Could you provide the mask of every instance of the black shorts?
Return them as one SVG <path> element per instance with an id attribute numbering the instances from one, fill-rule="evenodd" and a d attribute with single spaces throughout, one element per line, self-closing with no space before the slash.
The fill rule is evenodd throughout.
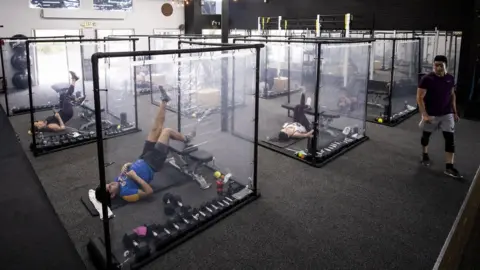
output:
<path id="1" fill-rule="evenodd" d="M 163 165 L 167 158 L 169 150 L 168 145 L 166 145 L 162 143 L 157 142 L 145 141 L 143 151 L 139 158 L 144 160 L 152 169 L 155 173 L 156 172 L 160 171 L 163 166 Z"/>

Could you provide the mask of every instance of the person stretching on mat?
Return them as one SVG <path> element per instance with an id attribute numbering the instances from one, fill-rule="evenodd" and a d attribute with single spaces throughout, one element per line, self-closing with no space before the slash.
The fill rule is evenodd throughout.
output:
<path id="1" fill-rule="evenodd" d="M 304 112 L 307 107 L 305 103 L 305 96 L 302 92 L 301 100 L 300 104 L 295 106 L 293 118 L 294 122 L 288 122 L 283 125 L 281 130 L 278 136 L 279 141 L 287 141 L 291 138 L 309 138 L 313 137 L 313 129 L 311 129 L 310 124 Z"/>
<path id="2" fill-rule="evenodd" d="M 99 185 L 94 192 L 97 200 L 102 203 L 106 202 L 109 197 L 113 199 L 117 196 L 128 202 L 135 202 L 152 194 L 153 190 L 150 184 L 154 178 L 154 174 L 161 170 L 169 152 L 169 140 L 174 140 L 183 142 L 187 144 L 193 139 L 196 134 L 195 130 L 185 136 L 179 132 L 172 129 L 163 127 L 165 119 L 166 110 L 166 106 L 170 99 L 161 85 L 159 89 L 162 96 L 162 100 L 152 128 L 149 133 L 144 145 L 143 151 L 138 159 L 132 163 L 128 163 L 124 164 L 118 177 L 113 182 L 106 184 L 106 193 L 102 193 L 101 187 Z"/>
<path id="3" fill-rule="evenodd" d="M 71 79 L 70 85 L 68 89 L 65 93 L 61 93 L 59 99 L 59 110 L 52 116 L 47 117 L 45 120 L 35 121 L 34 126 L 35 132 L 60 132 L 65 130 L 65 124 L 74 116 L 73 106 L 69 100 L 74 100 L 80 102 L 85 98 L 83 97 L 76 100 L 73 97 L 74 90 L 75 88 L 75 84 L 79 79 L 77 75 L 74 72 L 70 71 Z M 31 134 L 31 131 L 28 132 Z"/>

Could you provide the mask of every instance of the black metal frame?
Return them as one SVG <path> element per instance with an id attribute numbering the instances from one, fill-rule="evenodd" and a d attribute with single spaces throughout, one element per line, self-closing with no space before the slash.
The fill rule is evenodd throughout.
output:
<path id="1" fill-rule="evenodd" d="M 0 58 L 1 70 L 3 78 L 2 84 L 1 86 L 5 96 L 5 100 L 6 112 L 8 117 L 25 114 L 29 112 L 14 114 L 12 114 L 10 110 L 10 106 L 8 100 L 8 90 L 7 81 L 5 75 L 5 66 L 4 59 L 3 46 L 6 45 L 1 42 L 0 43 Z M 35 37 L 18 38 L 6 37 L 0 37 L 0 40 L 5 41 L 21 41 L 34 40 L 64 38 L 64 39 L 71 38 L 76 38 L 81 39 L 85 36 L 81 35 L 64 35 L 62 36 L 57 36 Z"/>
<path id="2" fill-rule="evenodd" d="M 256 85 L 255 122 L 254 149 L 252 189 L 252 194 L 248 195 L 244 200 L 227 211 L 218 216 L 214 217 L 211 221 L 193 230 L 179 239 L 177 239 L 163 250 L 155 253 L 149 259 L 143 263 L 136 265 L 137 269 L 152 261 L 161 255 L 216 223 L 219 219 L 223 218 L 237 210 L 249 202 L 259 197 L 259 193 L 257 188 L 258 168 L 258 101 L 259 83 L 258 66 L 260 49 L 264 46 L 261 44 L 253 45 L 233 45 L 217 47 L 175 50 L 151 51 L 120 52 L 104 53 L 95 53 L 92 57 L 92 64 L 94 93 L 95 109 L 96 127 L 97 131 L 102 131 L 100 108 L 101 109 L 99 77 L 99 60 L 106 58 L 134 57 L 165 55 L 173 55 L 208 52 L 223 51 L 243 49 L 255 49 L 257 56 Z M 103 132 L 97 132 L 97 138 L 96 137 L 98 156 L 98 166 L 99 170 L 101 191 L 106 193 L 106 184 L 105 161 L 103 139 Z M 103 225 L 106 260 L 106 269 L 113 269 L 114 267 L 112 255 L 111 238 L 108 218 L 102 220 Z M 108 217 L 108 207 L 110 202 L 102 203 L 102 212 L 104 217 Z"/>
<path id="3" fill-rule="evenodd" d="M 417 40 L 418 44 L 417 61 L 416 61 L 419 74 L 417 74 L 418 79 L 422 75 L 420 75 L 422 63 L 422 57 L 421 38 L 417 37 L 411 38 L 374 38 L 378 41 L 383 41 L 384 45 L 384 53 L 383 58 L 385 62 L 385 51 L 386 53 L 385 43 L 388 41 L 392 41 L 392 50 L 390 72 L 390 77 L 388 82 L 387 82 L 390 88 L 388 94 L 387 113 L 383 115 L 379 115 L 373 119 L 367 115 L 367 121 L 388 126 L 393 127 L 401 123 L 412 116 L 418 112 L 418 104 L 416 109 L 408 112 L 402 115 L 397 117 L 396 114 L 392 115 L 392 97 L 395 90 L 395 83 L 394 79 L 396 56 L 396 49 L 397 41 L 413 41 Z M 372 49 L 372 55 L 374 52 Z M 373 55 L 370 57 L 374 57 Z M 368 105 L 367 110 L 368 112 Z"/>
<path id="4" fill-rule="evenodd" d="M 304 38 L 299 39 L 283 40 L 270 40 L 270 42 L 277 42 L 305 44 L 313 44 L 317 45 L 316 70 L 316 75 L 314 103 L 314 119 L 312 130 L 318 130 L 320 117 L 319 106 L 319 100 L 321 80 L 321 64 L 322 44 L 339 44 L 362 43 L 370 43 L 374 42 L 374 39 L 347 38 L 329 38 L 325 39 L 319 38 L 312 39 Z M 311 166 L 319 168 L 323 166 L 369 139 L 365 132 L 363 137 L 341 147 L 336 153 L 318 158 L 316 154 L 312 155 L 307 154 L 307 157 L 300 157 L 291 151 L 260 141 L 259 142 L 257 137 L 256 140 L 261 147 L 268 149 L 283 155 L 303 162 Z M 314 132 L 308 147 L 307 152 L 312 153 L 317 153 L 317 146 L 318 132 Z M 245 137 L 232 129 L 232 134 L 242 139 L 251 141 L 251 139 Z M 265 40 L 246 39 L 246 41 L 259 42 L 265 42 Z M 365 89 L 368 89 L 368 77 L 366 83 Z M 367 91 L 365 91 L 365 99 L 367 95 Z M 370 65 L 370 59 L 367 64 Z M 289 113 L 286 114 L 290 117 Z"/>
<path id="5" fill-rule="evenodd" d="M 30 148 L 34 156 L 38 156 L 67 149 L 94 142 L 95 141 L 95 137 L 88 138 L 64 145 L 61 144 L 55 147 L 43 149 L 37 147 L 37 135 L 34 131 L 35 113 L 43 110 L 38 110 L 34 107 L 33 96 L 31 72 L 30 47 L 31 44 L 46 43 L 76 43 L 81 44 L 85 42 L 93 42 L 100 43 L 126 41 L 132 42 L 133 50 L 135 50 L 135 42 L 139 39 L 133 39 L 129 38 L 127 39 L 67 39 L 63 40 L 49 39 L 27 40 L 25 46 L 26 46 L 27 68 L 29 101 L 30 125 L 30 129 L 32 133 L 32 140 Z M 134 84 L 135 122 L 135 127 L 125 132 L 122 132 L 107 136 L 107 138 L 111 138 L 136 132 L 140 131 L 138 127 L 137 95 L 137 90 Z M 118 120 L 121 118 L 109 112 L 107 107 L 105 112 Z M 108 89 L 102 89 L 107 93 L 108 93 Z M 83 55 L 81 55 L 81 56 L 83 60 Z"/>

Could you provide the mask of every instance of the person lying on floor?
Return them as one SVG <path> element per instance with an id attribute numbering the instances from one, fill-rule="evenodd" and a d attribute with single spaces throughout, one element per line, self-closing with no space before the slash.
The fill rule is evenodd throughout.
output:
<path id="1" fill-rule="evenodd" d="M 34 121 L 34 126 L 35 132 L 60 132 L 65 130 L 65 124 L 73 117 L 74 113 L 73 108 L 73 104 L 69 101 L 73 100 L 77 102 L 83 102 L 84 97 L 77 99 L 74 98 L 73 95 L 75 88 L 75 84 L 79 79 L 77 75 L 74 72 L 70 71 L 71 79 L 70 85 L 68 89 L 65 93 L 61 93 L 59 97 L 59 110 L 52 116 L 47 117 L 45 120 Z M 31 134 L 31 131 L 28 132 Z"/>
<path id="2" fill-rule="evenodd" d="M 105 203 L 109 197 L 113 199 L 117 196 L 128 202 L 135 202 L 152 194 L 153 190 L 150 184 L 154 178 L 154 174 L 161 170 L 169 152 L 169 140 L 174 140 L 183 142 L 187 144 L 192 140 L 196 133 L 194 129 L 189 135 L 184 135 L 172 129 L 164 127 L 166 110 L 166 106 L 170 99 L 163 87 L 159 88 L 162 98 L 162 103 L 161 103 L 153 125 L 144 144 L 143 150 L 139 158 L 132 163 L 128 163 L 124 164 L 118 177 L 113 182 L 106 184 L 106 193 L 102 192 L 100 185 L 95 189 L 95 197 L 100 203 Z"/>
<path id="3" fill-rule="evenodd" d="M 301 100 L 300 104 L 295 106 L 294 111 L 293 118 L 294 122 L 288 122 L 283 125 L 279 133 L 278 137 L 279 141 L 287 141 L 291 138 L 308 138 L 313 137 L 313 130 L 310 126 L 310 123 L 307 118 L 304 111 L 307 107 L 305 103 L 305 96 L 302 92 Z"/>
<path id="4" fill-rule="evenodd" d="M 354 95 L 357 93 L 349 93 L 351 92 L 346 89 L 348 88 L 345 88 L 341 89 L 341 95 L 337 104 L 338 107 L 341 112 L 348 113 L 354 111 L 358 106 L 358 100 L 356 96 Z"/>

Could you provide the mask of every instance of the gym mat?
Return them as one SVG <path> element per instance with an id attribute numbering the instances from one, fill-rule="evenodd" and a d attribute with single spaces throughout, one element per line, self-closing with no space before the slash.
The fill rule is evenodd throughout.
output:
<path id="1" fill-rule="evenodd" d="M 291 138 L 287 141 L 281 141 L 276 137 L 278 136 L 272 136 L 265 140 L 262 140 L 262 142 L 281 148 L 285 148 L 290 146 L 296 143 L 305 139 L 306 138 L 301 138 L 295 139 L 297 138 Z"/>
<path id="2" fill-rule="evenodd" d="M 185 175 L 181 173 L 179 173 L 177 169 L 167 163 L 166 163 L 161 172 L 157 173 L 151 185 L 154 193 L 157 193 L 174 187 L 178 187 L 192 181 L 192 179 Z M 82 204 L 86 207 L 87 211 L 94 217 L 99 216 L 99 214 L 89 199 L 88 194 L 81 197 Z M 112 204 L 110 208 L 113 211 L 130 203 L 118 197 L 117 197 L 111 201 Z"/>
<path id="3" fill-rule="evenodd" d="M 3 179 L 0 191 L 0 206 L 3 210 L 0 237 L 8 247 L 3 249 L 0 256 L 2 263 L 2 269 L 67 269 L 71 270 L 86 269 L 70 238 L 58 217 L 28 159 L 17 140 L 16 135 L 2 107 L 0 105 L 0 138 L 2 145 L 0 152 L 0 173 Z"/>

